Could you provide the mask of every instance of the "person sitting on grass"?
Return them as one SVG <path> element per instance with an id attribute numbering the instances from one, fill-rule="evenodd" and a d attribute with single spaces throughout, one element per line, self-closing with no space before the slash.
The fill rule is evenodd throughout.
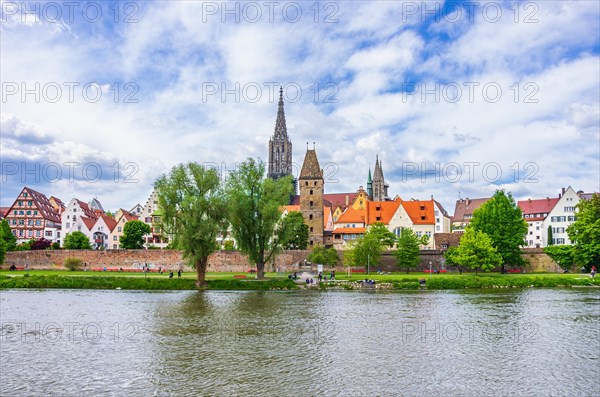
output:
<path id="1" fill-rule="evenodd" d="M 174 274 L 172 270 L 170 270 L 169 277 L 169 278 L 173 278 Z"/>

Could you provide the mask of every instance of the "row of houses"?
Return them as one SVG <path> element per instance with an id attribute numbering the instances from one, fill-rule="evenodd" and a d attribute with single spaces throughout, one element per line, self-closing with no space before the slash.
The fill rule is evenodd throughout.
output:
<path id="1" fill-rule="evenodd" d="M 24 187 L 10 208 L 0 208 L 0 217 L 6 219 L 18 243 L 41 238 L 64 245 L 64 236 L 74 231 L 79 231 L 83 233 L 89 238 L 92 249 L 119 249 L 125 223 L 134 220 L 140 220 L 150 226 L 151 233 L 143 237 L 147 247 L 152 246 L 163 249 L 168 243 L 168 237 L 164 237 L 157 225 L 160 215 L 156 193 L 152 192 L 145 205 L 137 204 L 129 210 L 121 208 L 113 214 L 105 212 L 98 198 L 93 198 L 88 203 L 73 197 L 66 206 L 63 201 L 53 196 L 49 197 L 29 187 Z"/>
<path id="2" fill-rule="evenodd" d="M 402 228 L 410 228 L 419 236 L 429 236 L 428 244 L 422 245 L 422 249 L 443 249 L 455 244 L 470 222 L 475 211 L 491 198 L 461 199 L 456 201 L 454 215 L 450 215 L 432 195 L 429 200 L 405 199 L 398 197 L 375 202 L 362 186 L 354 193 L 322 194 L 323 212 L 323 245 L 343 249 L 350 242 L 365 234 L 370 227 L 377 223 L 385 225 L 392 233 L 399 235 Z M 41 238 L 63 245 L 64 235 L 74 231 L 81 231 L 88 237 L 93 249 L 119 249 L 125 223 L 134 220 L 140 220 L 150 226 L 151 233 L 143 237 L 147 247 L 165 248 L 170 238 L 164 235 L 157 225 L 160 219 L 157 194 L 154 190 L 144 205 L 137 204 L 128 210 L 121 208 L 113 214 L 106 213 L 98 199 L 94 198 L 87 202 L 74 198 L 67 204 L 53 196 L 48 197 L 29 187 L 24 187 L 10 208 L 0 208 L 0 217 L 6 218 L 18 243 Z M 550 245 L 571 244 L 567 232 L 567 227 L 576 220 L 576 207 L 580 200 L 589 200 L 593 193 L 576 192 L 572 187 L 562 189 L 558 196 L 518 201 L 519 206 L 528 225 L 528 230 L 524 240 L 524 247 L 544 247 Z M 293 196 L 291 204 L 282 208 L 283 217 L 292 211 L 300 211 L 300 196 Z"/>

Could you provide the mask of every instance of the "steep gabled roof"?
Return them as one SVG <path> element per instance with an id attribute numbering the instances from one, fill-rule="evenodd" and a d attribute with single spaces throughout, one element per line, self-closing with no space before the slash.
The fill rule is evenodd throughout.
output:
<path id="1" fill-rule="evenodd" d="M 322 179 L 323 175 L 318 160 L 316 152 L 314 149 L 307 149 L 300 175 L 299 179 Z"/>
<path id="2" fill-rule="evenodd" d="M 79 219 L 84 223 L 88 230 L 89 231 L 91 231 L 93 228 L 96 222 L 96 219 L 92 219 L 84 216 L 81 216 Z"/>
<path id="3" fill-rule="evenodd" d="M 431 224 L 435 224 L 434 207 L 434 201 L 432 200 L 425 201 L 417 200 L 413 200 L 409 201 L 403 201 L 402 205 L 414 224 L 420 225 Z"/>
<path id="4" fill-rule="evenodd" d="M 401 201 L 391 201 L 379 202 L 367 201 L 367 224 L 371 225 L 378 222 L 388 225 L 389 223 L 401 204 Z"/>
<path id="5" fill-rule="evenodd" d="M 523 215 L 542 215 L 537 217 L 528 217 L 527 220 L 542 220 L 546 218 L 542 214 L 549 214 L 558 202 L 560 198 L 546 198 L 544 199 L 539 199 L 531 200 L 531 199 L 519 201 L 517 204 L 519 208 L 521 208 Z"/>
<path id="6" fill-rule="evenodd" d="M 57 213 L 47 197 L 43 194 L 32 189 L 28 187 L 24 187 L 23 191 L 27 191 L 33 202 L 33 203 L 37 208 L 44 219 L 57 223 L 61 223 L 60 215 Z"/>
<path id="7" fill-rule="evenodd" d="M 357 210 L 352 207 L 348 207 L 343 214 L 339 216 L 336 223 L 366 223 L 366 210 Z"/>
<path id="8" fill-rule="evenodd" d="M 95 220 L 98 218 L 98 214 L 93 210 L 90 208 L 88 204 L 78 199 L 76 199 L 76 201 L 84 213 L 84 216 Z"/>
<path id="9" fill-rule="evenodd" d="M 465 219 L 465 215 L 472 215 L 474 211 L 490 199 L 491 198 L 484 198 L 472 199 L 466 198 L 468 199 L 463 199 L 457 200 L 453 217 L 454 221 L 460 221 Z"/>
<path id="10" fill-rule="evenodd" d="M 117 225 L 117 221 L 115 219 L 104 214 L 103 214 L 95 221 L 98 222 L 102 219 L 111 232 L 112 232 Z"/>

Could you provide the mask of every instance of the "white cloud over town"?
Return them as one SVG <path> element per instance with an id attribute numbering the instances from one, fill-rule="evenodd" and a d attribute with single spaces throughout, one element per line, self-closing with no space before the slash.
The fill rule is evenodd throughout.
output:
<path id="1" fill-rule="evenodd" d="M 0 57 L 2 88 L 2 183 L 1 206 L 9 206 L 24 185 L 64 200 L 98 197 L 106 209 L 129 208 L 148 197 L 154 179 L 174 165 L 187 160 L 217 164 L 228 171 L 249 156 L 266 160 L 269 139 L 275 124 L 278 84 L 285 85 L 287 126 L 294 148 L 294 162 L 301 165 L 307 142 L 315 142 L 321 166 L 325 168 L 327 193 L 354 191 L 365 181 L 378 153 L 392 196 L 427 198 L 433 194 L 450 212 L 457 197 L 485 197 L 500 187 L 511 191 L 519 198 L 555 196 L 563 186 L 592 192 L 600 190 L 600 45 L 599 38 L 600 3 L 585 1 L 522 2 L 480 2 L 472 8 L 439 2 L 398 2 L 276 2 L 271 23 L 268 7 L 258 1 L 261 18 L 252 23 L 256 15 L 247 3 L 228 3 L 232 14 L 222 9 L 224 3 L 191 1 L 122 3 L 118 18 L 105 6 L 101 20 L 89 22 L 78 11 L 71 22 L 64 11 L 62 20 L 53 23 L 42 11 L 38 22 L 21 12 L 21 3 L 2 1 Z M 23 167 L 70 163 L 98 164 L 104 175 L 54 179 L 23 174 Z M 126 181 L 124 164 L 135 164 L 135 176 Z M 293 23 L 295 6 L 301 7 L 302 15 Z M 496 9 L 502 10 L 500 19 L 493 21 Z M 115 177 L 114 163 L 121 169 Z"/>

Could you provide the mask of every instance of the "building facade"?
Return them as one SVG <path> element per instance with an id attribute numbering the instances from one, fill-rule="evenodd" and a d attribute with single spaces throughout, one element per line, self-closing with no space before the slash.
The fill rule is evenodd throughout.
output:
<path id="1" fill-rule="evenodd" d="M 43 194 L 28 187 L 24 187 L 13 204 L 7 211 L 5 217 L 18 244 L 34 239 L 44 238 L 52 242 L 61 242 L 62 236 L 60 215 L 54 208 L 49 199 Z"/>
<path id="2" fill-rule="evenodd" d="M 299 208 L 309 229 L 309 246 L 324 245 L 324 218 L 323 201 L 324 187 L 323 172 L 320 167 L 315 149 L 307 149 L 300 175 L 299 180 L 300 199 Z"/>

